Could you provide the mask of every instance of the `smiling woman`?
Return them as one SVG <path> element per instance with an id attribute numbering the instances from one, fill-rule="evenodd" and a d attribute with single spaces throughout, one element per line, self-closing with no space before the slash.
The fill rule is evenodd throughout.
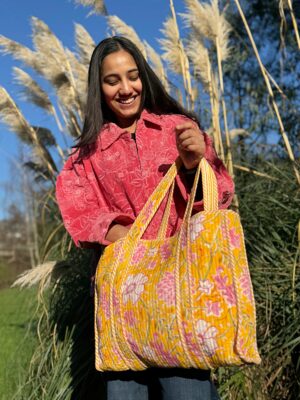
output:
<path id="1" fill-rule="evenodd" d="M 193 179 L 193 169 L 204 156 L 213 168 L 219 187 L 219 208 L 225 208 L 230 204 L 233 192 L 233 183 L 221 161 L 217 157 L 210 138 L 200 129 L 196 116 L 183 109 L 167 92 L 138 49 L 131 41 L 122 37 L 111 37 L 100 42 L 93 52 L 89 70 L 88 96 L 85 121 L 81 137 L 77 145 L 78 150 L 70 156 L 57 180 L 57 200 L 66 226 L 77 246 L 94 247 L 100 244 L 109 245 L 126 236 L 132 224 L 170 167 L 179 156 L 185 168 L 176 178 L 177 185 L 170 209 L 170 216 L 166 229 L 166 236 L 170 237 L 177 232 L 182 221 Z M 107 384 L 108 400 L 148 399 L 148 389 L 154 385 L 162 388 L 162 398 L 170 400 L 212 400 L 218 398 L 210 378 L 210 371 L 172 369 L 167 372 L 160 368 L 141 372 L 131 371 L 119 372 L 117 364 L 115 372 L 109 372 L 104 375 Z M 123 299 L 135 303 L 143 290 L 147 280 L 142 272 L 127 281 Z M 155 238 L 161 223 L 166 205 L 164 200 L 142 237 Z M 169 288 L 170 275 L 159 287 L 160 298 L 170 297 Z M 181 367 L 172 349 L 168 357 L 172 366 Z M 102 295 L 100 308 L 107 311 L 108 298 Z M 196 210 L 204 209 L 201 195 L 194 205 Z M 130 319 L 135 329 L 139 329 L 138 321 Z M 135 131 L 136 141 L 129 134 Z M 150 264 L 145 265 L 146 270 L 154 267 Z M 154 338 L 146 344 L 151 347 Z"/>

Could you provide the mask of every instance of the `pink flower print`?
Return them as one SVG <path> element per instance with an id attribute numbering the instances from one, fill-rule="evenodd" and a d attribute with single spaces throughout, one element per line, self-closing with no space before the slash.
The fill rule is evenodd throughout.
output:
<path id="1" fill-rule="evenodd" d="M 196 332 L 199 339 L 201 343 L 201 345 L 204 351 L 208 356 L 212 356 L 216 352 L 217 348 L 216 336 L 218 332 L 216 327 L 213 326 L 203 320 L 199 320 L 196 325 Z"/>
<path id="2" fill-rule="evenodd" d="M 177 356 L 169 352 L 164 351 L 164 352 L 161 353 L 161 357 L 162 356 L 164 360 L 166 360 L 168 366 L 173 367 L 178 367 L 180 364 L 179 360 Z"/>
<path id="3" fill-rule="evenodd" d="M 127 340 L 130 345 L 131 348 L 134 353 L 139 354 L 140 349 L 139 346 L 132 336 L 133 335 L 129 334 L 127 336 Z"/>
<path id="4" fill-rule="evenodd" d="M 163 260 L 164 260 L 168 259 L 171 255 L 172 253 L 169 243 L 165 243 L 161 246 L 160 251 L 160 253 Z"/>
<path id="5" fill-rule="evenodd" d="M 210 315 L 219 316 L 221 316 L 220 315 L 222 311 L 220 307 L 220 302 L 214 302 L 210 300 L 208 300 L 205 304 L 206 312 L 208 316 Z"/>
<path id="6" fill-rule="evenodd" d="M 157 261 L 155 260 L 151 260 L 153 261 L 150 261 L 145 265 L 147 269 L 152 269 L 150 270 L 154 269 L 157 263 Z"/>
<path id="7" fill-rule="evenodd" d="M 110 313 L 109 300 L 107 295 L 105 291 L 103 290 L 101 290 L 100 295 L 100 302 L 99 300 L 100 305 L 100 309 L 102 309 L 104 313 L 105 317 L 105 318 L 109 319 L 110 317 Z"/>
<path id="8" fill-rule="evenodd" d="M 247 353 L 247 348 L 250 348 L 247 346 L 245 346 L 246 342 L 244 338 L 240 337 L 238 340 L 237 344 L 237 348 L 238 352 L 245 356 Z"/>
<path id="9" fill-rule="evenodd" d="M 115 312 L 118 316 L 120 309 L 120 300 L 118 295 L 116 291 L 114 289 L 113 291 L 113 300 L 114 314 Z"/>
<path id="10" fill-rule="evenodd" d="M 208 280 L 200 280 L 198 289 L 201 293 L 210 294 L 212 289 L 214 285 L 213 283 Z"/>
<path id="11" fill-rule="evenodd" d="M 228 305 L 231 306 L 235 306 L 236 304 L 236 299 L 233 285 L 227 285 L 223 290 L 223 294 L 226 299 Z"/>
<path id="12" fill-rule="evenodd" d="M 141 273 L 138 274 L 134 275 L 129 275 L 125 283 L 124 284 L 122 292 L 123 296 L 123 300 L 126 304 L 130 299 L 134 305 L 139 299 L 141 295 L 144 290 L 144 285 L 148 280 L 147 276 Z"/>
<path id="13" fill-rule="evenodd" d="M 159 339 L 158 333 L 154 333 L 153 338 L 154 340 L 149 343 L 150 345 L 155 351 L 158 356 L 162 358 L 166 361 L 168 367 L 177 366 L 179 365 L 179 361 L 177 356 L 169 352 L 164 348 L 162 343 Z"/>
<path id="14" fill-rule="evenodd" d="M 186 253 L 189 255 L 188 262 L 193 263 L 197 262 L 198 257 L 199 257 L 197 253 L 198 252 L 192 251 L 188 252 L 190 253 Z"/>
<path id="15" fill-rule="evenodd" d="M 220 274 L 224 273 L 222 268 L 218 268 L 217 270 L 217 274 L 214 277 L 214 281 L 218 289 L 222 291 L 225 290 L 225 289 L 227 285 L 228 277 Z"/>
<path id="16" fill-rule="evenodd" d="M 162 279 L 160 281 L 157 286 L 157 291 L 159 299 L 163 300 L 168 306 L 173 305 L 175 302 L 175 279 L 174 274 L 170 273 L 171 272 L 166 272 Z"/>
<path id="17" fill-rule="evenodd" d="M 133 255 L 132 260 L 131 260 L 133 264 L 135 264 L 139 262 L 144 256 L 146 251 L 146 247 L 142 244 L 138 244 L 136 248 Z"/>
<path id="18" fill-rule="evenodd" d="M 185 229 L 184 229 L 182 233 L 181 240 L 181 245 L 182 247 L 186 247 L 187 245 L 187 233 Z"/>
<path id="19" fill-rule="evenodd" d="M 195 342 L 194 337 L 193 339 L 193 335 L 190 331 L 189 333 L 186 333 L 185 336 L 186 342 L 189 349 L 195 356 L 200 357 L 202 356 L 199 346 L 199 344 Z"/>
<path id="20" fill-rule="evenodd" d="M 216 285 L 218 289 L 225 298 L 228 306 L 233 306 L 236 304 L 236 300 L 235 295 L 233 284 L 228 284 L 228 278 L 226 275 L 222 276 L 221 274 L 223 271 L 223 269 L 219 267 L 217 270 L 218 274 L 214 276 L 214 280 Z"/>
<path id="21" fill-rule="evenodd" d="M 138 322 L 134 314 L 133 310 L 126 310 L 124 314 L 124 319 L 126 323 L 127 324 L 132 327 L 132 326 L 136 326 L 137 322 Z"/>
<path id="22" fill-rule="evenodd" d="M 240 286 L 242 289 L 243 294 L 251 301 L 252 301 L 252 286 L 250 278 L 248 271 L 245 271 L 241 277 L 240 280 Z"/>
<path id="23" fill-rule="evenodd" d="M 241 236 L 240 234 L 236 234 L 236 232 L 234 228 L 233 228 L 229 230 L 230 241 L 231 245 L 235 248 L 240 248 L 241 246 Z"/>
<path id="24" fill-rule="evenodd" d="M 204 227 L 202 223 L 204 219 L 204 215 L 200 215 L 191 219 L 190 230 L 190 235 L 191 241 L 194 241 L 204 229 Z"/>
<path id="25" fill-rule="evenodd" d="M 117 260 L 118 258 L 119 262 L 122 262 L 124 259 L 124 252 L 122 248 L 123 242 L 119 242 L 115 244 L 114 251 L 114 259 Z"/>

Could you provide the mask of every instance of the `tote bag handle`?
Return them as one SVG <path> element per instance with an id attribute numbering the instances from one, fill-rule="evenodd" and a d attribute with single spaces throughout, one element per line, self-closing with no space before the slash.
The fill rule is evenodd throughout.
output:
<path id="1" fill-rule="evenodd" d="M 147 201 L 143 208 L 140 212 L 128 233 L 126 239 L 134 242 L 140 239 L 144 233 L 167 193 L 176 177 L 182 164 L 182 160 L 178 157 L 165 176 L 161 181 Z M 184 222 L 190 219 L 195 198 L 197 187 L 199 181 L 200 173 L 202 177 L 203 201 L 204 207 L 204 211 L 214 211 L 218 210 L 218 198 L 217 181 L 213 170 L 205 158 L 202 158 L 198 166 L 190 196 L 187 205 L 183 221 Z"/>

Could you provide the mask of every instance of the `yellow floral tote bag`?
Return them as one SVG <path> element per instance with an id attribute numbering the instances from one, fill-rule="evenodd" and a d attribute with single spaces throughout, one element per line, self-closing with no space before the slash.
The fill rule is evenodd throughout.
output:
<path id="1" fill-rule="evenodd" d="M 219 210 L 216 177 L 208 162 L 203 158 L 200 163 L 181 227 L 173 237 L 165 238 L 166 225 L 176 176 L 180 167 L 180 160 L 174 163 L 147 202 L 126 236 L 106 247 L 97 267 L 95 282 L 95 337 L 96 369 L 102 371 L 143 370 L 150 366 L 210 369 L 223 366 L 261 363 L 256 344 L 256 320 L 254 299 L 245 250 L 243 233 L 238 214 L 231 210 Z M 161 228 L 157 238 L 153 240 L 140 239 L 162 201 L 169 191 L 169 197 Z M 202 178 L 204 211 L 191 215 L 200 173 Z"/>

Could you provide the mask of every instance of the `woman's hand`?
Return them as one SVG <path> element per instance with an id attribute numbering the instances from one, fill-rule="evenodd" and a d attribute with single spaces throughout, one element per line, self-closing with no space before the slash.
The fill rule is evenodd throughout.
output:
<path id="1" fill-rule="evenodd" d="M 198 166 L 199 162 L 204 156 L 206 148 L 204 137 L 199 128 L 195 123 L 191 122 L 186 122 L 175 127 L 176 135 L 176 142 L 178 151 L 184 165 L 186 169 L 192 169 Z"/>
<path id="2" fill-rule="evenodd" d="M 119 224 L 113 224 L 108 231 L 105 238 L 108 241 L 113 243 L 114 242 L 117 240 L 122 238 L 125 237 L 129 230 L 129 228 Z"/>

